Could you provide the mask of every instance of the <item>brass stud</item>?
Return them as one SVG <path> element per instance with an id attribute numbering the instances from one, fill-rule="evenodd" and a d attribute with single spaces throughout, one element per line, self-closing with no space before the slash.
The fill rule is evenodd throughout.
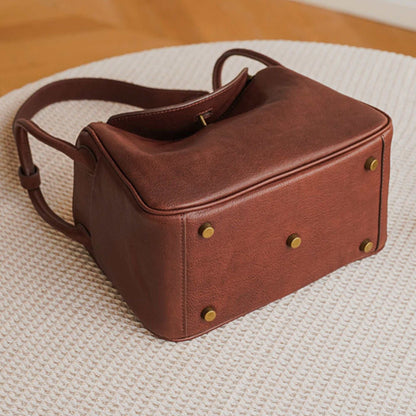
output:
<path id="1" fill-rule="evenodd" d="M 301 244 L 302 241 L 300 236 L 296 233 L 292 233 L 287 239 L 286 244 L 290 247 L 294 249 L 298 248 Z"/>
<path id="2" fill-rule="evenodd" d="M 201 313 L 201 317 L 207 322 L 212 322 L 216 317 L 216 312 L 214 308 L 212 307 L 206 307 Z"/>
<path id="3" fill-rule="evenodd" d="M 215 231 L 212 225 L 208 222 L 201 225 L 198 232 L 203 238 L 207 239 L 211 238 L 214 234 L 214 230 Z"/>
<path id="4" fill-rule="evenodd" d="M 379 163 L 377 159 L 374 157 L 372 156 L 368 158 L 365 163 L 365 169 L 371 171 L 375 171 L 377 168 Z"/>
<path id="5" fill-rule="evenodd" d="M 207 123 L 204 116 L 201 114 L 200 113 L 199 118 L 203 127 L 207 127 Z"/>
<path id="6" fill-rule="evenodd" d="M 372 250 L 374 245 L 372 241 L 369 239 L 365 239 L 360 245 L 360 250 L 364 252 L 364 253 L 368 253 Z"/>

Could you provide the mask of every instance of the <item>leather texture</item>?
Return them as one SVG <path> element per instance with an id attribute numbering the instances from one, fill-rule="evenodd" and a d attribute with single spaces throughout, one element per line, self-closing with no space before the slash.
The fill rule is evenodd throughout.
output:
<path id="1" fill-rule="evenodd" d="M 145 326 L 160 337 L 177 341 L 193 338 L 296 290 L 344 265 L 382 250 L 387 237 L 387 204 L 392 123 L 390 118 L 380 110 L 341 94 L 285 67 L 270 58 L 253 51 L 235 49 L 222 54 L 214 67 L 213 92 L 151 89 L 121 82 L 101 79 L 62 80 L 44 87 L 27 100 L 16 115 L 14 128 L 21 164 L 19 176 L 40 215 L 57 229 L 85 246 Z M 74 146 L 43 131 L 29 119 L 41 108 L 59 100 L 87 98 L 126 102 L 146 109 L 110 117 L 107 123 L 92 123 L 81 132 Z M 40 191 L 40 171 L 33 163 L 27 138 L 27 133 L 65 153 L 74 160 L 74 225 L 65 222 L 50 210 Z M 221 70 L 226 59 L 234 54 L 252 57 L 268 67 L 249 77 L 245 69 L 230 83 L 221 87 Z M 200 236 L 199 227 L 208 221 L 216 231 L 209 240 Z M 301 235 L 302 245 L 294 250 L 285 243 L 293 232 Z M 215 308 L 217 316 L 212 322 L 205 321 L 200 313 L 207 307 Z M 380 163 L 374 171 L 365 169 L 366 159 L 375 157 Z M 360 244 L 368 238 L 374 245 L 370 253 L 361 252 Z"/>

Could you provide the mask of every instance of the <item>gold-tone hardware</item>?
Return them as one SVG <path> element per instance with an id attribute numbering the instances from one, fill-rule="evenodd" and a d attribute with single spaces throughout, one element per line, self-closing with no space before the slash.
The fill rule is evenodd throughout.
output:
<path id="1" fill-rule="evenodd" d="M 200 120 L 203 126 L 203 127 L 207 127 L 207 124 L 205 119 L 203 115 L 201 114 L 200 113 L 199 118 Z"/>
<path id="2" fill-rule="evenodd" d="M 212 227 L 211 223 L 207 222 L 207 223 L 202 224 L 199 229 L 199 233 L 203 238 L 207 239 L 211 238 L 214 234 L 215 231 L 213 225 Z"/>
<path id="3" fill-rule="evenodd" d="M 290 247 L 294 249 L 298 248 L 301 244 L 302 241 L 300 236 L 296 233 L 292 233 L 287 239 L 286 244 Z"/>
<path id="4" fill-rule="evenodd" d="M 376 158 L 372 156 L 367 159 L 365 163 L 365 169 L 371 171 L 375 171 L 377 168 L 379 163 L 377 159 Z"/>
<path id="5" fill-rule="evenodd" d="M 364 252 L 364 253 L 368 253 L 372 250 L 374 245 L 372 241 L 369 239 L 365 239 L 360 245 L 360 250 Z"/>
<path id="6" fill-rule="evenodd" d="M 214 308 L 212 307 L 205 307 L 201 313 L 201 317 L 207 322 L 212 322 L 216 317 L 216 312 Z"/>

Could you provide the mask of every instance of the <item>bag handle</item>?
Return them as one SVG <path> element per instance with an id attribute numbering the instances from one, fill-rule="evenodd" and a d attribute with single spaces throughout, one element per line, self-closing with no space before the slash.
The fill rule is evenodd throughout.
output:
<path id="1" fill-rule="evenodd" d="M 221 55 L 217 60 L 214 66 L 212 79 L 213 83 L 213 89 L 216 90 L 222 87 L 221 77 L 223 66 L 225 62 L 229 57 L 237 55 L 253 59 L 262 63 L 267 66 L 281 66 L 280 63 L 267 56 L 255 51 L 247 49 L 241 48 L 236 48 L 228 50 Z"/>
<path id="2" fill-rule="evenodd" d="M 35 208 L 41 217 L 54 228 L 76 241 L 81 243 L 90 251 L 92 250 L 89 232 L 80 224 L 72 224 L 65 221 L 52 210 L 45 200 L 40 188 L 41 182 L 39 168 L 34 164 L 28 137 L 28 133 L 40 141 L 63 153 L 75 161 L 79 162 L 92 169 L 95 163 L 91 154 L 85 149 L 79 149 L 71 143 L 51 135 L 42 129 L 30 119 L 40 110 L 53 103 L 70 100 L 101 100 L 118 102 L 144 108 L 151 108 L 175 104 L 204 95 L 206 91 L 180 90 L 173 90 L 150 88 L 121 81 L 101 78 L 76 78 L 62 80 L 51 83 L 41 88 L 28 98 L 19 109 L 13 121 L 13 130 L 20 162 L 19 175 L 22 187 L 26 189 Z"/>

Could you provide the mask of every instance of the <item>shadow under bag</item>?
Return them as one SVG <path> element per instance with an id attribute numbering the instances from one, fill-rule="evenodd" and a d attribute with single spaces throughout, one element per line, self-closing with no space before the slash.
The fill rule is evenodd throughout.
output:
<path id="1" fill-rule="evenodd" d="M 380 251 L 386 240 L 390 148 L 392 137 L 392 122 L 388 115 L 368 105 L 348 97 L 285 67 L 267 56 L 244 49 L 233 49 L 224 53 L 214 65 L 213 92 L 154 89 L 114 80 L 95 78 L 64 79 L 45 86 L 28 98 L 18 111 L 13 126 L 21 165 L 19 172 L 21 181 L 41 217 L 58 230 L 85 246 L 102 270 L 115 285 L 146 328 L 163 338 L 178 341 L 195 337 L 297 290 L 342 266 Z M 145 109 L 114 115 L 106 122 L 91 123 L 81 131 L 75 146 L 44 131 L 30 119 L 42 108 L 58 101 L 85 99 L 116 101 Z M 41 193 L 39 169 L 32 160 L 27 133 L 74 159 L 73 226 L 50 210 Z M 251 77 L 245 69 L 233 80 L 222 87 L 221 73 L 224 62 L 231 55 L 246 56 L 262 62 L 267 67 Z"/>

